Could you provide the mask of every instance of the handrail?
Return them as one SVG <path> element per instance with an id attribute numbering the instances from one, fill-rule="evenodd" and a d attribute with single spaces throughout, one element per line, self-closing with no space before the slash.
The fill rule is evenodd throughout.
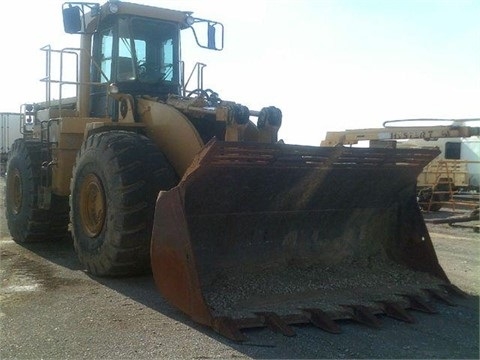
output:
<path id="1" fill-rule="evenodd" d="M 52 84 L 58 84 L 58 107 L 60 111 L 62 109 L 63 91 L 63 86 L 74 85 L 75 87 L 75 98 L 78 98 L 79 88 L 82 85 L 99 86 L 104 86 L 107 93 L 109 83 L 95 82 L 91 81 L 85 82 L 79 80 L 79 57 L 82 51 L 86 51 L 85 49 L 77 48 L 64 48 L 60 50 L 53 50 L 49 44 L 39 49 L 46 52 L 46 76 L 39 81 L 45 82 L 45 100 L 47 107 L 52 106 Z M 65 80 L 65 74 L 64 67 L 66 60 L 66 56 L 73 56 L 75 64 L 75 76 L 74 80 Z M 59 79 L 52 79 L 52 54 L 59 54 L 59 64 L 60 70 L 58 75 Z M 98 64 L 92 60 L 93 66 L 98 69 L 103 78 L 108 79 L 106 75 Z"/>
<path id="2" fill-rule="evenodd" d="M 182 95 L 186 97 L 186 89 L 191 79 L 195 73 L 196 71 L 197 75 L 197 85 L 196 89 L 200 89 L 203 90 L 203 70 L 207 65 L 203 63 L 197 62 L 193 68 L 185 84 L 182 84 Z"/>

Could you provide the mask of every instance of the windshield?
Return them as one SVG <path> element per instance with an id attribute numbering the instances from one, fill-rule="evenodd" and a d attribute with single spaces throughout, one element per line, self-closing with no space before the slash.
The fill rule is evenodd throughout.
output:
<path id="1" fill-rule="evenodd" d="M 101 48 L 101 68 L 108 81 L 125 82 L 136 82 L 152 84 L 161 83 L 179 83 L 178 69 L 179 65 L 178 52 L 178 29 L 176 25 L 171 23 L 139 18 L 120 18 L 118 24 L 118 44 L 115 43 L 114 31 L 106 28 L 102 35 Z"/>

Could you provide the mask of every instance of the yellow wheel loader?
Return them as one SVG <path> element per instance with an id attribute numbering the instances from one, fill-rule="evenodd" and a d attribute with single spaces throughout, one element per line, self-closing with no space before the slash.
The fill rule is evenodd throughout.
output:
<path id="1" fill-rule="evenodd" d="M 190 92 L 180 56 L 180 36 L 189 31 L 198 45 L 210 50 L 223 49 L 223 24 L 193 17 L 191 13 L 111 0 L 103 5 L 88 3 L 64 3 L 63 10 L 65 32 L 81 34 L 81 47 L 56 50 L 44 46 L 48 71 L 58 55 L 60 64 L 68 64 L 67 57 L 72 56 L 77 68 L 61 70 L 57 78 L 50 73 L 45 77 L 46 101 L 22 106 L 23 120 L 35 126 L 14 144 L 7 164 L 6 215 L 12 238 L 19 243 L 64 238 L 70 229 L 76 252 L 83 267 L 95 276 L 122 276 L 151 271 L 163 297 L 194 320 L 233 340 L 245 340 L 245 328 L 266 327 L 289 336 L 296 334 L 292 325 L 309 323 L 331 332 L 340 332 L 336 319 L 349 319 L 377 327 L 380 313 L 409 322 L 415 321 L 406 308 L 433 312 L 432 295 L 449 302 L 448 293 L 454 289 L 438 262 L 429 234 L 416 202 L 416 177 L 438 153 L 434 150 L 410 149 L 359 149 L 343 147 L 316 147 L 285 144 L 276 137 L 283 118 L 280 109 L 269 105 L 257 112 L 235 102 L 222 100 L 216 92 L 203 88 L 203 64 L 196 64 L 197 84 Z M 67 86 L 74 86 L 75 97 L 62 96 Z M 55 88 L 59 93 L 58 99 L 51 99 Z M 67 80 L 68 70 L 77 78 Z"/>

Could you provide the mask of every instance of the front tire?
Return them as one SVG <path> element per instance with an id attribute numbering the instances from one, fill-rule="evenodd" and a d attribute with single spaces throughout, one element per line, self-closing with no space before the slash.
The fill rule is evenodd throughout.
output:
<path id="1" fill-rule="evenodd" d="M 14 241 L 23 243 L 62 239 L 68 236 L 68 198 L 51 194 L 51 207 L 47 210 L 38 208 L 38 191 L 40 184 L 41 158 L 41 142 L 33 140 L 16 139 L 13 144 L 8 159 L 6 181 L 6 217 L 9 230 Z"/>
<path id="2" fill-rule="evenodd" d="M 70 216 L 74 246 L 80 261 L 91 274 L 99 276 L 114 276 L 133 275 L 146 272 L 150 267 L 150 244 L 156 198 L 160 190 L 167 190 L 176 185 L 177 179 L 173 169 L 152 141 L 145 136 L 125 131 L 111 131 L 91 135 L 83 145 L 78 155 L 71 183 Z"/>

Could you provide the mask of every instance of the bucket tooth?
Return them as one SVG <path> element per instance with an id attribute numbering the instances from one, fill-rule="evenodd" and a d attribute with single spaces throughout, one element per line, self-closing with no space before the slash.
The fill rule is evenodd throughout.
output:
<path id="1" fill-rule="evenodd" d="M 216 317 L 214 321 L 213 327 L 216 332 L 225 337 L 234 341 L 241 342 L 247 340 L 247 337 L 242 333 L 234 320 L 228 317 Z"/>
<path id="2" fill-rule="evenodd" d="M 459 288 L 455 285 L 451 284 L 445 284 L 441 286 L 444 287 L 448 292 L 459 297 L 466 298 L 470 296 L 465 292 Z"/>
<path id="3" fill-rule="evenodd" d="M 438 289 L 424 289 L 424 291 L 425 291 L 434 298 L 441 301 L 450 306 L 456 306 L 456 305 L 450 298 L 446 293 Z"/>
<path id="4" fill-rule="evenodd" d="M 381 303 L 383 306 L 384 311 L 386 315 L 392 318 L 409 323 L 415 323 L 416 321 L 414 317 L 405 310 L 402 306 L 397 303 L 393 302 L 386 301 Z"/>
<path id="5" fill-rule="evenodd" d="M 401 295 L 409 299 L 410 305 L 408 306 L 412 309 L 423 312 L 427 313 L 434 314 L 438 313 L 438 310 L 418 295 L 411 294 L 407 294 L 405 295 Z"/>
<path id="6" fill-rule="evenodd" d="M 309 319 L 312 324 L 317 327 L 325 331 L 332 333 L 337 334 L 341 333 L 341 328 L 328 314 L 321 310 L 317 309 L 310 308 L 308 309 L 301 309 L 309 315 Z"/>
<path id="7" fill-rule="evenodd" d="M 277 314 L 273 312 L 256 312 L 256 315 L 262 317 L 264 324 L 268 327 L 273 331 L 278 333 L 282 333 L 283 335 L 291 337 L 296 335 L 295 331 Z"/>
<path id="8" fill-rule="evenodd" d="M 351 309 L 352 313 L 352 319 L 360 323 L 368 326 L 374 328 L 381 328 L 381 322 L 369 308 L 365 306 L 361 305 L 346 305 L 345 308 Z"/>

